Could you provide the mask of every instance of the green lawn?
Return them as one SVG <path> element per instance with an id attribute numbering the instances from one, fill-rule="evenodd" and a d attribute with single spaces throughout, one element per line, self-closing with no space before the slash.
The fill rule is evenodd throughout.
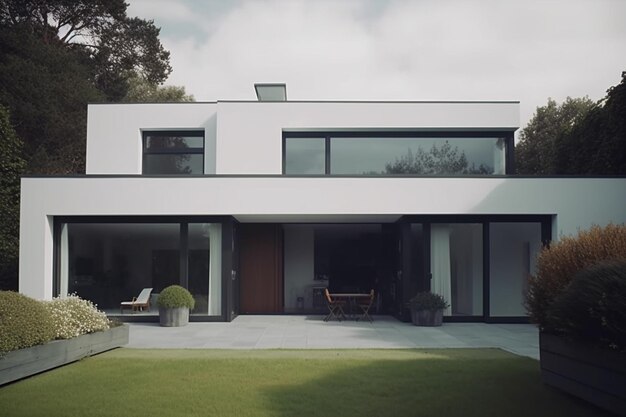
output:
<path id="1" fill-rule="evenodd" d="M 538 362 L 495 349 L 391 350 L 148 350 L 118 349 L 0 388 L 0 416 L 127 416 L 131 417 L 188 416 L 321 416 L 391 416 L 395 417 L 412 416 L 481 416 L 599 416 L 604 414 L 583 402 L 541 385 Z"/>

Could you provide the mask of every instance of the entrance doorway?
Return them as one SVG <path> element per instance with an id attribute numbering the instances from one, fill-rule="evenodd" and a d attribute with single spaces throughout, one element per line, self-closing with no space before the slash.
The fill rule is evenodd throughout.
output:
<path id="1" fill-rule="evenodd" d="M 283 263 L 282 259 L 283 245 L 281 226 L 276 224 L 243 224 L 239 225 L 240 259 L 240 312 L 244 314 L 249 313 L 278 313 L 283 312 Z"/>

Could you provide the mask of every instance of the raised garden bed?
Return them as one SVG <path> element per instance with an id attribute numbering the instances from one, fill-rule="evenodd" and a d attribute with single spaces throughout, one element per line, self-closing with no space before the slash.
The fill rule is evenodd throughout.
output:
<path id="1" fill-rule="evenodd" d="M 557 336 L 540 332 L 540 356 L 542 380 L 549 385 L 590 402 L 600 407 L 622 416 L 626 416 L 626 357 L 616 352 L 581 343 L 567 341 Z"/>
<path id="2" fill-rule="evenodd" d="M 2 385 L 76 361 L 86 357 L 119 347 L 128 343 L 129 337 L 129 325 L 122 325 L 107 330 L 83 335 L 68 340 L 57 340 L 44 344 L 9 352 L 0 359 L 0 385 Z"/>

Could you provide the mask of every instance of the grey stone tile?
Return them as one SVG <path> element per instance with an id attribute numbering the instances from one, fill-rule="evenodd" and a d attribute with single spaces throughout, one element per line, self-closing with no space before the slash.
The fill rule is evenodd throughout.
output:
<path id="1" fill-rule="evenodd" d="M 195 348 L 214 349 L 218 348 L 247 349 L 303 348 L 318 349 L 345 348 L 418 348 L 499 347 L 517 354 L 538 359 L 538 331 L 534 325 L 520 324 L 449 323 L 437 328 L 418 327 L 383 316 L 375 316 L 375 323 L 349 321 L 335 322 L 322 322 L 323 316 L 240 316 L 230 323 L 193 323 L 181 328 L 164 328 L 152 323 L 132 323 L 130 329 L 129 348 Z"/>

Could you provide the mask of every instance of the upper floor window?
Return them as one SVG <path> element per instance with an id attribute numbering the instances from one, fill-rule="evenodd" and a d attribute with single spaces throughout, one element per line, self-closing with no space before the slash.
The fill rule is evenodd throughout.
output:
<path id="1" fill-rule="evenodd" d="M 502 175 L 507 173 L 507 146 L 512 146 L 513 136 L 507 133 L 496 135 L 453 132 L 449 133 L 417 132 L 387 132 L 383 133 L 341 132 L 326 135 L 317 133 L 300 132 L 294 133 L 284 133 L 284 164 L 283 173 L 290 175 L 420 175 L 447 176 L 470 175 Z"/>
<path id="2" fill-rule="evenodd" d="M 204 131 L 145 131 L 142 138 L 143 144 L 143 164 L 142 173 L 148 175 L 181 175 L 204 174 Z"/>
<path id="3" fill-rule="evenodd" d="M 318 138 L 301 138 L 295 139 L 287 138 L 285 144 L 285 153 L 284 174 L 308 174 L 313 175 L 315 174 L 322 175 L 326 173 L 326 142 L 324 137 Z"/>

